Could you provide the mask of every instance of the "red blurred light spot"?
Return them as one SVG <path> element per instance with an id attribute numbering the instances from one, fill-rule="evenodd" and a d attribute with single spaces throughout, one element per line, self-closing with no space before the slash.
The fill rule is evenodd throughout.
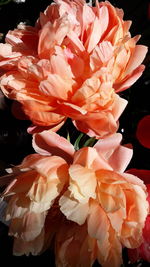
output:
<path id="1" fill-rule="evenodd" d="M 150 115 L 146 115 L 148 116 L 143 117 L 138 124 L 137 129 L 136 136 L 138 140 L 141 144 L 142 145 L 145 147 L 150 149 Z"/>

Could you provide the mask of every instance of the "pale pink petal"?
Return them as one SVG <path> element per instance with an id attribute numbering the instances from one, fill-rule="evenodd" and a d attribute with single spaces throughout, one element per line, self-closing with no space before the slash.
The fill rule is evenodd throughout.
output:
<path id="1" fill-rule="evenodd" d="M 101 34 L 103 35 L 105 32 L 108 26 L 109 22 L 109 14 L 107 6 L 103 5 L 105 6 L 101 6 L 99 10 L 98 8 L 99 23 L 100 23 L 99 27 L 101 27 Z"/>
<path id="2" fill-rule="evenodd" d="M 80 40 L 75 32 L 71 31 L 67 34 L 67 35 L 70 40 L 76 49 L 78 49 L 79 52 L 83 52 L 85 50 L 84 46 Z"/>
<path id="3" fill-rule="evenodd" d="M 100 40 L 102 34 L 102 30 L 100 26 L 100 20 L 96 17 L 91 27 L 91 32 L 88 39 L 86 40 L 88 41 L 85 45 L 85 46 L 87 49 L 88 53 L 91 53 L 92 51 L 98 43 Z"/>
<path id="4" fill-rule="evenodd" d="M 93 23 L 94 19 L 95 19 L 95 15 L 91 7 L 87 5 L 84 4 L 82 14 L 83 26 L 83 30 L 85 30 L 87 26 L 88 25 L 92 23 Z"/>
<path id="5" fill-rule="evenodd" d="M 133 53 L 131 56 L 126 69 L 125 75 L 128 75 L 129 74 L 134 70 L 141 64 L 144 59 L 148 49 L 146 46 L 141 45 L 137 45 L 137 47 L 136 45 Z"/>
<path id="6" fill-rule="evenodd" d="M 74 154 L 74 148 L 72 144 L 63 137 L 60 136 L 54 132 L 50 131 L 44 131 L 40 133 L 38 133 L 33 135 L 33 141 L 32 145 L 36 152 L 42 155 L 56 155 L 62 157 L 68 161 L 72 161 L 72 158 Z"/>
<path id="7" fill-rule="evenodd" d="M 110 159 L 109 158 L 117 147 L 120 145 L 122 139 L 122 135 L 120 133 L 116 133 L 112 135 L 111 136 L 104 139 L 100 139 L 94 146 L 94 147 L 97 151 L 99 154 L 104 155 L 102 156 L 106 159 Z"/>
<path id="8" fill-rule="evenodd" d="M 120 172 L 124 172 L 130 162 L 133 155 L 133 149 L 131 149 L 127 147 L 123 146 L 119 146 L 114 152 L 109 159 L 109 161 L 108 161 L 111 166 L 112 167 L 114 171 Z"/>

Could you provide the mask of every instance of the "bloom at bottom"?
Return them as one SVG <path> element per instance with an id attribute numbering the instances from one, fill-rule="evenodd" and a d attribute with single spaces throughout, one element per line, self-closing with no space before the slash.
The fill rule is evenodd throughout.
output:
<path id="1" fill-rule="evenodd" d="M 85 267 L 84 263 L 86 262 L 86 266 L 92 266 L 96 258 L 102 266 L 107 266 L 111 263 L 115 267 L 119 267 L 122 261 L 122 245 L 129 248 L 134 248 L 139 246 L 142 241 L 142 231 L 148 212 L 148 203 L 146 199 L 146 188 L 143 182 L 135 176 L 124 172 L 132 156 L 132 149 L 120 145 L 121 139 L 121 134 L 116 134 L 103 140 L 99 140 L 94 147 L 84 147 L 75 152 L 72 145 L 65 139 L 50 131 L 45 131 L 34 135 L 33 142 L 33 146 L 38 154 L 34 154 L 27 157 L 20 166 L 24 172 L 16 177 L 6 189 L 2 196 L 6 198 L 8 203 L 6 214 L 6 219 L 10 221 L 10 228 L 9 233 L 15 237 L 14 250 L 14 254 L 38 254 L 49 246 L 52 239 L 55 243 L 56 266 Z"/>

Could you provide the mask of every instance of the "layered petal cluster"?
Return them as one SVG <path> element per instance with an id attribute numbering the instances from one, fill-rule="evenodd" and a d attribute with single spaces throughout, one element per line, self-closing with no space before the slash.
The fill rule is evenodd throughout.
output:
<path id="1" fill-rule="evenodd" d="M 121 134 L 117 134 L 104 140 L 99 140 L 96 145 L 92 148 L 89 147 L 80 149 L 75 153 L 73 163 L 69 168 L 69 186 L 67 190 L 60 199 L 60 208 L 63 214 L 70 220 L 80 225 L 87 223 L 87 229 L 89 237 L 94 239 L 96 248 L 96 257 L 102 266 L 108 266 L 112 263 L 112 266 L 120 266 L 122 261 L 121 255 L 122 245 L 128 248 L 138 247 L 142 240 L 142 231 L 148 211 L 148 203 L 146 200 L 146 188 L 143 182 L 135 176 L 123 172 L 130 160 L 133 152 L 127 147 L 119 146 L 121 139 Z"/>
<path id="2" fill-rule="evenodd" d="M 34 154 L 25 158 L 20 167 L 20 168 L 24 170 L 21 174 L 16 176 L 14 180 L 8 186 L 3 194 L 3 198 L 8 202 L 5 219 L 10 222 L 9 230 L 9 234 L 15 237 L 14 243 L 14 247 L 13 251 L 14 255 L 31 254 L 36 255 L 42 250 L 45 243 L 46 236 L 45 233 L 45 229 L 47 226 L 47 221 L 49 221 L 49 215 L 51 218 L 51 224 L 49 224 L 49 232 L 51 229 L 51 239 L 55 232 L 57 225 L 54 219 L 56 215 L 55 213 L 56 199 L 61 193 L 68 180 L 68 170 L 67 172 L 68 165 L 64 159 L 58 156 L 54 156 L 48 157 L 36 154 Z M 57 215 L 57 221 L 59 221 L 59 212 Z"/>
<path id="3" fill-rule="evenodd" d="M 6 213 L 6 219 L 10 221 L 10 228 L 9 233 L 15 237 L 14 249 L 14 253 L 18 255 L 31 253 L 36 255 L 49 245 L 54 236 L 55 244 L 56 266 L 86 266 L 92 266 L 96 259 L 103 266 L 107 266 L 110 264 L 115 267 L 119 267 L 122 261 L 122 245 L 129 248 L 134 248 L 139 246 L 142 241 L 142 231 L 148 212 L 148 205 L 145 185 L 140 179 L 133 175 L 124 172 L 132 156 L 132 149 L 120 145 L 121 139 L 121 134 L 115 134 L 108 138 L 98 141 L 94 147 L 85 147 L 75 151 L 72 145 L 62 137 L 51 131 L 43 131 L 45 132 L 34 134 L 33 147 L 37 153 L 26 157 L 20 167 L 24 172 L 16 176 L 16 177 L 6 189 L 2 196 L 8 201 Z"/>
<path id="4" fill-rule="evenodd" d="M 143 229 L 143 241 L 141 245 L 138 248 L 134 249 L 128 249 L 128 252 L 129 260 L 133 263 L 139 260 L 143 259 L 148 262 L 150 262 L 150 215 L 149 213 L 146 219 L 145 224 L 145 225 Z M 128 172 L 139 177 L 144 181 L 147 187 L 147 190 L 148 194 L 147 199 L 149 203 L 149 207 L 150 205 L 150 170 L 130 169 L 129 168 Z"/>
<path id="5" fill-rule="evenodd" d="M 118 119 L 126 106 L 127 101 L 121 98 L 117 93 L 128 88 L 139 78 L 145 68 L 141 63 L 146 55 L 147 47 L 140 45 L 135 45 L 140 36 L 131 37 L 129 30 L 131 22 L 123 20 L 123 11 L 114 7 L 108 2 L 97 3 L 96 7 L 92 7 L 86 4 L 84 0 L 77 1 L 61 0 L 57 0 L 52 4 L 40 16 L 40 17 L 35 27 L 30 27 L 20 24 L 18 29 L 9 32 L 6 37 L 6 44 L 1 44 L 0 49 L 0 67 L 3 74 L 0 80 L 0 85 L 2 90 L 7 97 L 17 100 L 22 106 L 23 111 L 26 115 L 35 125 L 48 127 L 58 129 L 68 117 L 71 118 L 77 128 L 91 136 L 104 137 L 114 133 L 118 128 Z"/>

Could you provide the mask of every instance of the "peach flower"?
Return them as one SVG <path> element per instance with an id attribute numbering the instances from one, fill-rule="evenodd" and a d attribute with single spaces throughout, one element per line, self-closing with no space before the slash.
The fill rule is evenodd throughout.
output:
<path id="1" fill-rule="evenodd" d="M 14 249 L 14 254 L 19 255 L 32 253 L 37 254 L 50 246 L 51 241 L 55 236 L 56 258 L 57 266 L 63 266 L 64 262 L 68 266 L 78 266 L 83 264 L 82 260 L 85 259 L 87 266 L 92 266 L 93 262 L 97 259 L 102 266 L 107 266 L 111 264 L 119 267 L 122 261 L 122 245 L 129 248 L 136 248 L 142 243 L 142 231 L 148 211 L 148 203 L 146 199 L 146 188 L 143 182 L 135 176 L 124 172 L 132 156 L 132 149 L 120 145 L 122 137 L 121 134 L 115 134 L 108 138 L 98 141 L 94 147 L 85 147 L 75 151 L 72 145 L 64 138 L 51 131 L 44 131 L 33 135 L 33 146 L 37 154 L 27 156 L 19 167 L 22 173 L 16 174 L 14 179 L 7 187 L 2 196 L 7 200 L 8 204 L 6 212 L 6 220 L 10 220 L 10 225 L 9 234 L 15 236 Z M 61 229 L 57 226 L 61 221 Z"/>
<path id="2" fill-rule="evenodd" d="M 66 219 L 62 218 L 61 227 L 56 233 L 55 240 L 55 246 L 56 266 L 84 266 L 85 261 L 87 266 L 92 266 L 96 258 L 102 266 L 107 266 L 111 264 L 114 266 L 120 266 L 122 261 L 122 245 L 126 247 L 133 248 L 138 247 L 142 240 L 142 231 L 148 211 L 148 205 L 146 192 L 146 188 L 142 181 L 135 176 L 124 172 L 132 156 L 132 149 L 120 145 L 121 139 L 121 134 L 117 134 L 103 140 L 99 140 L 94 147 L 86 147 L 72 153 L 72 145 L 69 149 L 69 143 L 64 145 L 59 136 L 52 132 L 46 132 L 34 134 L 33 145 L 34 149 L 39 153 L 45 155 L 49 153 L 58 153 L 57 155 L 70 150 L 69 155 L 72 155 L 68 159 L 64 156 L 68 163 L 73 163 L 68 167 L 69 179 L 69 184 L 68 188 L 60 198 L 59 201 L 61 211 L 66 217 Z"/>
<path id="3" fill-rule="evenodd" d="M 18 29 L 9 32 L 6 37 L 6 44 L 1 44 L 0 49 L 0 66 L 3 74 L 0 80 L 0 85 L 2 90 L 7 97 L 16 100 L 22 104 L 22 108 L 27 117 L 32 121 L 34 125 L 52 128 L 56 131 L 65 121 L 69 116 L 77 128 L 91 136 L 105 137 L 116 132 L 118 128 L 118 120 L 128 102 L 115 93 L 126 89 L 132 85 L 142 74 L 144 67 L 141 63 L 146 55 L 147 47 L 140 45 L 135 45 L 140 36 L 132 38 L 130 34 L 129 29 L 131 22 L 123 20 L 123 11 L 114 7 L 108 2 L 97 3 L 96 7 L 88 6 L 84 0 L 77 1 L 57 0 L 47 8 L 45 12 L 40 14 L 40 17 L 35 27 L 31 27 L 20 25 Z"/>
<path id="4" fill-rule="evenodd" d="M 142 231 L 148 211 L 148 203 L 146 199 L 146 188 L 143 182 L 137 177 L 127 173 L 123 173 L 131 158 L 132 154 L 132 150 L 126 147 L 120 146 L 121 136 L 120 134 L 116 134 L 103 140 L 99 140 L 93 148 L 89 147 L 82 148 L 75 153 L 72 165 L 69 168 L 69 185 L 68 189 L 59 200 L 60 209 L 67 219 L 75 222 L 80 225 L 87 223 L 87 227 L 88 237 L 94 239 L 96 248 L 93 248 L 95 257 L 102 266 L 109 266 L 110 263 L 113 266 L 120 266 L 122 262 L 121 252 L 122 250 L 122 245 L 128 248 L 137 248 L 142 241 Z"/>

